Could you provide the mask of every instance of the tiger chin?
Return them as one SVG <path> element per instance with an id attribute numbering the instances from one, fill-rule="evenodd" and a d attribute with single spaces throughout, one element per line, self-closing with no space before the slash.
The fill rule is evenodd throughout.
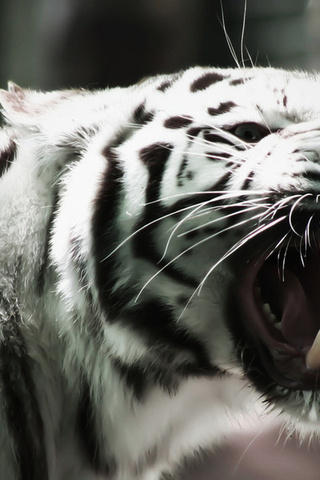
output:
<path id="1" fill-rule="evenodd" d="M 320 199 L 320 78 L 316 75 L 270 69 L 217 69 L 196 67 L 180 73 L 149 78 L 132 87 L 95 91 L 75 90 L 46 93 L 23 90 L 12 83 L 0 93 L 3 119 L 0 138 L 0 472 L 6 480 L 156 480 L 175 471 L 182 459 L 215 446 L 232 431 L 230 417 L 251 411 L 257 396 L 316 434 L 319 430 L 319 293 L 320 265 L 319 241 Z"/>

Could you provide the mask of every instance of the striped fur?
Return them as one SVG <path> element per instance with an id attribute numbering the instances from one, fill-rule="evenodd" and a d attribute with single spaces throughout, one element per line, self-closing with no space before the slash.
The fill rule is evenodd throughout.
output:
<path id="1" fill-rule="evenodd" d="M 313 227 L 320 190 L 320 113 L 319 77 L 270 69 L 224 70 L 196 68 L 178 74 L 157 76 L 130 88 L 91 92 L 82 90 L 45 93 L 23 90 L 12 84 L 0 96 L 5 122 L 0 135 L 0 472 L 6 480 L 159 480 L 164 472 L 173 472 L 184 457 L 213 446 L 231 431 L 229 415 L 251 410 L 256 398 L 251 392 L 252 384 L 260 395 L 307 424 L 310 419 L 317 431 L 319 411 L 316 389 L 291 388 L 272 379 L 259 362 L 239 314 L 235 292 L 243 271 L 255 255 L 266 255 L 284 244 L 284 238 L 298 236 L 292 216 L 305 214 L 295 206 L 299 202 L 308 212 L 302 221 L 304 237 L 318 234 Z"/>

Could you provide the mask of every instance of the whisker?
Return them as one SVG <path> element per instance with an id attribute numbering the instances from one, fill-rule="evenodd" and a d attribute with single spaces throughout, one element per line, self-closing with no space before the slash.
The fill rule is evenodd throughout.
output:
<path id="1" fill-rule="evenodd" d="M 180 154 L 183 155 L 187 154 L 191 156 L 205 158 L 210 158 L 225 162 L 226 163 L 232 162 L 234 165 L 238 165 L 238 166 L 242 165 L 242 162 L 238 161 L 239 160 L 233 158 L 232 156 L 227 158 L 222 156 L 224 152 L 220 152 L 216 154 L 213 152 L 197 152 L 182 150 L 177 150 L 176 148 L 175 152 Z M 230 172 L 233 173 L 233 169 L 230 169 Z M 219 153 L 221 154 L 219 157 Z M 225 152 L 228 153 L 230 152 Z"/>
<path id="2" fill-rule="evenodd" d="M 253 68 L 255 67 L 255 63 L 254 63 L 251 55 L 248 49 L 247 50 L 247 46 L 245 49 L 252 69 Z"/>
<path id="3" fill-rule="evenodd" d="M 238 68 L 242 68 L 241 67 L 231 40 L 229 34 L 228 36 L 226 25 L 223 7 L 222 0 L 220 0 L 221 18 L 220 23 L 223 29 L 223 30 L 226 40 L 229 50 Z"/>
<path id="4" fill-rule="evenodd" d="M 203 204 L 198 205 L 195 209 L 188 213 L 186 217 L 185 217 L 175 225 L 173 230 L 170 235 L 167 241 L 165 246 L 164 251 L 161 258 L 160 257 L 159 263 L 161 263 L 165 256 L 168 250 L 169 246 L 170 243 L 175 233 L 188 217 L 189 219 L 190 217 L 193 213 L 194 212 L 198 211 L 202 206 Z"/>
<path id="5" fill-rule="evenodd" d="M 291 233 L 289 241 L 288 241 L 286 246 L 284 252 L 282 263 L 282 267 L 281 276 L 283 283 L 285 279 L 285 277 L 284 279 L 285 273 L 285 265 L 287 257 L 288 251 L 290 244 L 291 241 L 294 234 L 292 233 L 294 232 L 289 232 Z"/>
<path id="6" fill-rule="evenodd" d="M 211 202 L 210 201 L 205 202 L 190 212 L 189 212 L 187 216 L 182 219 L 177 225 L 175 225 L 168 239 L 162 256 L 159 261 L 160 264 L 162 262 L 167 253 L 169 245 L 175 233 L 184 222 L 193 218 L 193 213 L 200 209 L 202 205 L 205 205 Z M 239 225 L 240 224 L 235 224 L 216 233 L 212 235 L 215 236 L 218 234 L 222 233 Z M 213 207 L 213 209 L 212 210 L 220 208 L 218 207 Z M 253 219 L 256 217 L 251 218 L 245 221 L 248 221 Z M 259 206 L 254 207 L 259 209 Z M 229 218 L 230 215 L 225 216 Z M 179 234 L 178 237 L 180 236 Z"/>
<path id="7" fill-rule="evenodd" d="M 205 127 L 204 130 L 212 130 L 216 133 L 223 134 L 220 138 L 221 138 L 221 142 L 217 141 L 218 142 L 212 142 L 204 138 L 198 136 L 188 135 L 194 145 L 204 146 L 205 147 L 210 146 L 214 146 L 219 145 L 219 148 L 224 149 L 224 153 L 235 153 L 234 147 L 236 147 L 236 154 L 240 157 L 240 152 L 237 148 L 246 146 L 245 150 L 248 150 L 249 148 L 248 144 L 237 137 L 236 137 L 231 133 L 209 123 L 204 123 Z M 232 144 L 228 145 L 222 141 L 225 140 L 232 141 Z M 241 158 L 245 161 L 247 159 L 244 157 Z"/>
<path id="8" fill-rule="evenodd" d="M 286 218 L 287 217 L 283 216 L 273 221 L 272 223 L 258 227 L 244 237 L 233 245 L 210 269 L 207 273 L 204 278 L 197 287 L 194 291 L 189 298 L 180 315 L 179 318 L 181 318 L 195 296 L 200 294 L 205 282 L 215 268 L 237 251 L 244 245 L 253 238 L 259 234 L 272 227 Z"/>
<path id="9" fill-rule="evenodd" d="M 227 194 L 225 190 L 208 190 L 204 191 L 198 191 L 186 192 L 164 196 L 152 201 L 143 203 L 138 206 L 142 207 L 146 207 L 145 206 L 163 202 L 183 197 L 188 197 L 204 195 L 220 195 L 212 200 L 216 201 L 223 200 L 223 201 L 244 196 L 261 196 L 266 195 L 270 192 L 267 190 L 234 190 L 231 192 L 227 192 Z M 256 198 L 255 201 L 259 201 Z"/>
<path id="10" fill-rule="evenodd" d="M 240 240 L 220 258 L 220 260 L 213 265 L 199 285 L 198 290 L 200 294 L 202 288 L 205 282 L 214 269 L 219 265 L 226 259 L 244 245 L 250 240 L 263 232 L 273 227 L 280 222 L 286 218 L 286 216 L 282 216 L 268 224 L 264 225 L 258 227 L 247 235 L 242 239 Z"/>
<path id="11" fill-rule="evenodd" d="M 141 289 L 136 298 L 135 301 L 136 303 L 142 293 L 149 284 L 161 273 L 173 263 L 175 262 L 189 251 L 190 251 L 202 244 L 213 238 L 219 234 L 231 229 L 249 222 L 253 219 L 251 218 L 246 220 L 220 231 L 222 232 L 215 233 L 197 242 L 184 250 L 177 255 L 172 259 L 170 260 L 153 275 L 144 285 Z M 216 266 L 221 263 L 224 257 L 217 262 Z M 260 215 L 255 216 L 259 217 Z M 238 248 L 240 248 L 240 244 Z"/>
<path id="12" fill-rule="evenodd" d="M 223 221 L 237 215 L 240 215 L 247 212 L 255 210 L 262 207 L 259 205 L 255 206 L 251 206 L 239 211 L 233 212 L 230 214 L 225 215 L 222 217 L 217 218 L 196 227 L 195 227 L 177 235 L 177 237 L 182 237 L 201 228 L 211 225 L 220 221 Z"/>
<path id="13" fill-rule="evenodd" d="M 309 196 L 313 196 L 312 195 L 311 193 L 307 193 L 303 195 L 300 195 L 299 197 L 293 205 L 290 210 L 289 217 L 288 219 L 290 227 L 295 234 L 300 237 L 302 236 L 295 230 L 295 229 L 292 222 L 292 218 L 294 210 L 300 202 Z"/>
<path id="14" fill-rule="evenodd" d="M 203 202 L 187 206 L 154 219 L 133 232 L 121 242 L 105 257 L 100 261 L 102 262 L 106 260 L 111 256 L 136 235 L 144 229 L 149 227 L 157 223 L 173 216 L 187 211 L 191 209 L 195 209 L 197 207 L 202 207 L 214 203 L 218 202 L 221 200 L 225 201 L 227 199 L 233 199 L 235 195 L 234 191 L 231 195 L 230 193 L 226 194 L 225 191 L 211 191 L 209 192 L 188 192 L 187 195 L 191 196 L 201 194 L 199 193 L 219 194 L 218 197 L 212 198 Z M 152 204 L 159 203 L 159 200 L 147 202 L 144 204 L 139 205 L 143 207 Z M 167 197 L 163 197 L 161 200 L 165 200 L 175 198 L 182 195 L 178 194 Z M 213 208 L 225 208 L 226 206 L 217 205 Z M 254 201 L 262 200 L 258 198 Z M 186 194 L 181 194 L 185 196 Z M 241 205 L 241 203 L 238 204 Z"/>
<path id="15" fill-rule="evenodd" d="M 276 244 L 268 254 L 266 257 L 266 259 L 270 258 L 278 249 L 280 246 L 285 240 L 292 232 L 287 232 Z"/>
<path id="16" fill-rule="evenodd" d="M 303 249 L 304 237 L 305 236 L 301 235 L 299 245 L 299 254 L 301 263 L 304 268 L 305 266 L 305 262 L 303 253 Z"/>
<path id="17" fill-rule="evenodd" d="M 308 245 L 311 249 L 310 229 L 311 223 L 315 215 L 314 213 L 310 218 L 307 224 L 305 232 L 305 257 L 307 253 L 307 249 Z"/>
<path id="18" fill-rule="evenodd" d="M 244 3 L 243 19 L 242 24 L 241 34 L 240 45 L 240 49 L 241 61 L 243 68 L 245 68 L 244 51 L 244 40 L 246 23 L 247 11 L 247 0 L 245 0 Z"/>
<path id="19" fill-rule="evenodd" d="M 248 150 L 251 148 L 249 144 L 240 138 L 234 135 L 229 131 L 223 129 L 211 123 L 207 122 L 203 122 L 201 126 L 207 127 L 215 132 L 222 134 L 222 138 L 232 141 L 234 146 L 239 147 L 243 147 L 244 150 Z M 196 138 L 198 137 L 190 136 L 192 138 Z M 187 117 L 182 115 L 182 117 L 189 118 Z"/>
<path id="20" fill-rule="evenodd" d="M 125 244 L 129 241 L 136 235 L 146 228 L 150 227 L 152 225 L 178 214 L 191 209 L 198 205 L 201 206 L 205 203 L 204 202 L 200 202 L 199 204 L 187 206 L 176 211 L 171 212 L 167 214 L 154 219 L 146 224 L 143 225 L 139 228 L 133 232 L 120 243 L 104 258 L 100 261 L 102 262 L 106 260 L 111 256 Z M 149 202 L 152 203 L 154 202 Z"/>
<path id="21" fill-rule="evenodd" d="M 263 220 L 265 220 L 270 216 L 272 219 L 278 212 L 278 211 L 285 207 L 286 204 L 291 202 L 295 198 L 300 198 L 300 194 L 296 195 L 293 195 L 286 198 L 280 200 L 274 204 L 271 204 L 267 210 L 267 211 L 263 217 Z"/>

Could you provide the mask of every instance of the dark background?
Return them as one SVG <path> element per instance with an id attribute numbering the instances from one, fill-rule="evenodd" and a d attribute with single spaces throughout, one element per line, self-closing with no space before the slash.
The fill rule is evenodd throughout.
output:
<path id="1" fill-rule="evenodd" d="M 236 66 L 229 50 L 223 28 L 220 0 L 0 0 L 0 84 L 5 85 L 8 79 L 24 86 L 45 89 L 73 87 L 79 86 L 89 88 L 131 84 L 150 74 L 169 73 L 195 64 L 217 66 Z M 319 0 L 247 0 L 245 44 L 255 64 L 299 68 L 308 68 L 319 65 L 318 53 L 320 45 L 319 26 Z M 226 30 L 240 59 L 240 43 L 244 12 L 244 0 L 222 0 Z M 251 64 L 246 53 L 246 64 Z"/>
<path id="2" fill-rule="evenodd" d="M 5 87 L 7 81 L 11 80 L 25 87 L 47 89 L 73 87 L 96 88 L 119 85 L 129 85 L 150 74 L 173 72 L 192 65 L 235 66 L 235 61 L 228 46 L 227 37 L 231 40 L 237 57 L 241 62 L 241 36 L 245 9 L 243 0 L 222 0 L 226 33 L 223 27 L 220 0 L 0 0 L 0 86 Z M 280 425 L 275 421 L 263 420 L 249 425 L 243 422 L 238 423 L 238 431 L 231 440 L 222 443 L 216 452 L 188 465 L 181 473 L 181 480 L 308 480 L 320 480 L 320 450 L 318 445 L 300 444 L 296 437 L 287 438 L 286 433 L 279 437 Z M 266 65 L 304 69 L 320 68 L 320 0 L 248 0 L 243 48 L 245 65 Z"/>

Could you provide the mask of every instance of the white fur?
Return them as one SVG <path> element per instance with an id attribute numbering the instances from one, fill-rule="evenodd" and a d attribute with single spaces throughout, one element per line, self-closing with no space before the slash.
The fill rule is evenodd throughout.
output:
<path id="1" fill-rule="evenodd" d="M 228 170 L 224 162 L 213 162 L 205 156 L 205 152 L 217 153 L 217 147 L 188 141 L 183 130 L 164 128 L 163 123 L 168 116 L 190 115 L 196 124 L 208 129 L 243 122 L 263 122 L 275 131 L 284 127 L 285 135 L 269 135 L 255 147 L 239 152 L 239 166 L 230 180 L 229 191 L 239 189 L 252 168 L 258 172 L 252 190 L 262 191 L 287 185 L 293 190 L 306 187 L 306 179 L 291 176 L 304 170 L 296 161 L 298 151 L 310 164 L 320 144 L 318 79 L 272 70 L 220 71 L 234 78 L 255 76 L 255 81 L 235 87 L 219 82 L 197 93 L 190 93 L 190 84 L 207 70 L 195 68 L 185 72 L 165 94 L 155 89 L 171 76 L 157 77 L 135 87 L 90 93 L 81 91 L 45 94 L 20 90 L 17 86 L 0 96 L 10 127 L 0 134 L 0 149 L 6 149 L 10 137 L 17 138 L 17 158 L 0 180 L 0 290 L 7 297 L 18 301 L 23 322 L 21 327 L 29 355 L 34 365 L 33 377 L 45 430 L 45 440 L 50 480 L 103 480 L 105 476 L 95 471 L 86 458 L 78 435 L 76 414 L 81 392 L 81 373 L 89 378 L 100 448 L 106 462 L 116 462 L 117 468 L 110 477 L 114 480 L 159 480 L 162 472 L 173 472 L 184 457 L 218 444 L 234 429 L 234 419 L 241 412 L 252 413 L 256 399 L 247 380 L 242 377 L 242 366 L 235 354 L 236 347 L 225 321 L 229 285 L 233 277 L 226 261 L 219 264 L 199 291 L 180 283 L 146 260 L 134 257 L 130 245 L 131 231 L 144 210 L 148 173 L 139 156 L 140 149 L 153 143 L 169 143 L 174 148 L 160 186 L 160 194 L 164 205 L 169 208 L 179 199 L 185 199 L 208 188 Z M 116 354 L 126 366 L 139 361 L 147 371 L 148 366 L 161 366 L 163 359 L 155 357 L 152 348 L 134 328 L 126 326 L 126 319 L 111 324 L 99 303 L 95 282 L 95 265 L 91 255 L 93 242 L 91 226 L 97 194 L 109 162 L 103 153 L 121 129 L 129 134 L 126 141 L 114 148 L 124 167 L 123 181 L 126 189 L 117 223 L 123 242 L 115 248 L 121 273 L 113 291 L 132 282 L 139 287 L 139 296 L 130 302 L 131 308 L 154 295 L 173 309 L 177 328 L 183 327 L 204 344 L 212 365 L 229 372 L 224 378 L 195 376 L 180 380 L 175 390 L 168 392 L 159 385 L 150 384 L 141 400 L 136 398 L 112 363 L 112 359 Z M 184 232 L 197 226 L 198 220 L 187 209 L 180 225 L 173 216 L 155 225 L 156 246 L 166 262 L 175 264 L 199 283 L 235 242 L 232 234 L 226 239 L 214 238 L 212 243 L 205 241 L 205 236 L 199 237 L 199 247 L 192 249 L 189 264 L 181 253 Z M 4 402 L 0 389 L 0 469 L 6 480 L 15 480 L 18 469 L 2 406 Z M 60 195 L 50 243 L 43 295 L 39 299 L 35 282 L 45 251 L 48 225 L 56 189 Z M 318 407 L 306 408 L 309 400 L 297 401 L 293 393 L 290 402 L 279 405 L 295 416 L 319 425 Z M 147 111 L 156 112 L 154 121 L 141 128 L 131 124 L 132 112 L 144 102 Z M 206 110 L 229 100 L 239 105 L 235 110 L 214 119 Z M 178 189 L 176 179 L 184 153 L 193 176 Z M 78 268 L 69 245 L 73 238 L 79 243 L 78 259 L 86 267 L 86 284 L 81 283 Z M 172 361 L 172 369 L 193 358 L 190 352 L 181 350 Z M 204 220 L 225 227 L 221 212 L 212 211 Z M 293 125 L 279 99 L 283 96 L 282 88 L 287 93 L 289 113 L 299 125 Z M 94 338 L 92 324 L 98 324 L 100 343 Z M 190 300 L 183 305 L 177 305 L 176 298 L 180 295 Z M 71 154 L 76 147 L 81 149 L 81 158 L 74 159 Z M 76 129 L 81 127 L 88 132 L 79 137 Z M 320 164 L 314 161 L 312 169 L 318 173 Z M 88 304 L 87 292 L 92 293 L 92 304 Z M 185 242 L 185 250 L 193 245 Z"/>

